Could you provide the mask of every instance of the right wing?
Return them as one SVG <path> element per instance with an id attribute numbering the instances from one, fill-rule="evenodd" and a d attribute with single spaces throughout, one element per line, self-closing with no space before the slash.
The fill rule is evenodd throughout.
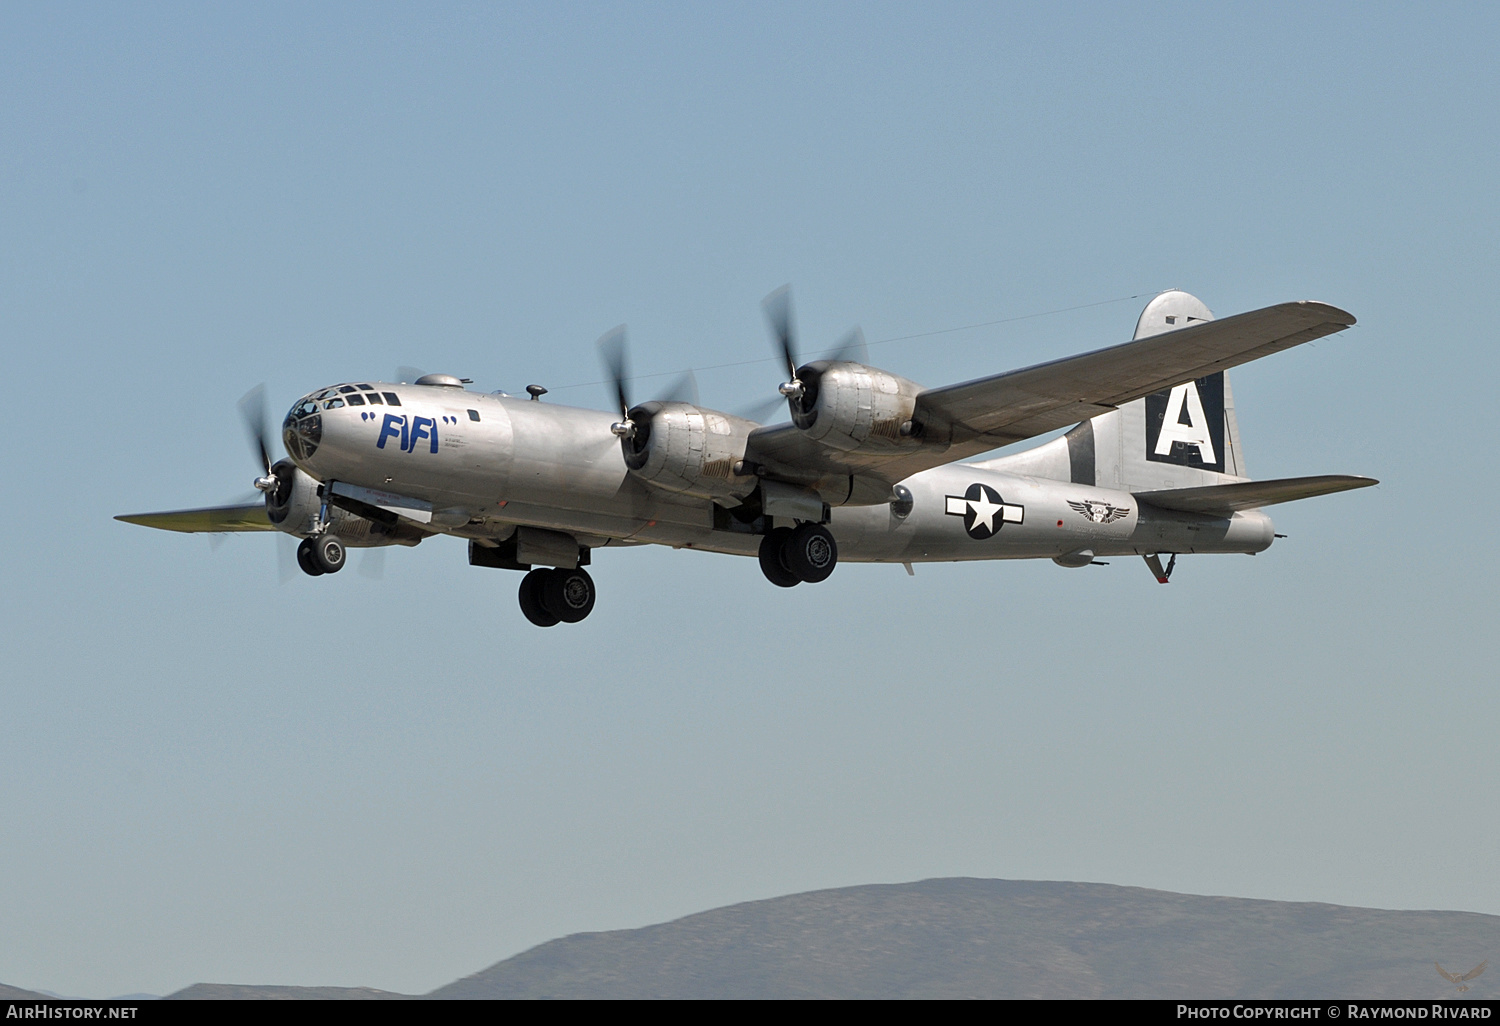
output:
<path id="1" fill-rule="evenodd" d="M 1147 395 L 1340 331 L 1356 322 L 1351 314 L 1326 304 L 1304 301 L 1279 305 L 1177 329 L 1089 353 L 965 383 L 924 391 L 919 397 L 917 414 L 925 424 L 934 420 L 952 425 L 957 435 L 987 436 L 1008 444 L 1076 423 Z"/>
<path id="2" fill-rule="evenodd" d="M 187 510 L 115 516 L 116 520 L 159 529 L 190 533 L 213 533 L 276 530 L 267 517 L 264 502 L 255 504 L 224 506 Z"/>
<path id="3" fill-rule="evenodd" d="M 1303 300 L 1191 325 L 1088 353 L 954 385 L 925 390 L 918 395 L 912 422 L 920 429 L 921 444 L 894 452 L 841 452 L 811 440 L 792 424 L 758 428 L 750 437 L 747 458 L 763 466 L 772 477 L 827 487 L 833 480 L 848 474 L 851 502 L 883 502 L 891 485 L 917 472 L 992 450 L 1106 413 L 1132 400 L 1343 330 L 1356 322 L 1350 313 L 1326 304 Z"/>

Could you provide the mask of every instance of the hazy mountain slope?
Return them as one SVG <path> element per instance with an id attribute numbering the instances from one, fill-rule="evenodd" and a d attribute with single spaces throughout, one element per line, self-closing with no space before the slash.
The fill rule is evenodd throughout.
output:
<path id="1" fill-rule="evenodd" d="M 642 929 L 573 935 L 544 944 L 433 992 L 438 998 L 593 997 L 1045 997 L 1200 998 L 1454 997 L 1456 989 L 1436 975 L 1434 960 L 1459 973 L 1500 952 L 1500 917 L 1458 912 L 1408 912 L 1190 895 L 1096 884 L 942 879 L 827 890 L 735 905 Z M 1500 988 L 1483 976 L 1465 997 L 1490 997 Z"/>
<path id="2" fill-rule="evenodd" d="M 0 984 L 0 999 L 22 1000 L 33 999 L 49 1000 L 48 996 L 40 993 Z"/>
<path id="3" fill-rule="evenodd" d="M 310 987 L 263 985 L 206 984 L 198 983 L 168 995 L 165 999 L 272 1000 L 311 1000 L 315 999 L 354 1000 L 408 999 L 412 996 L 364 987 Z"/>

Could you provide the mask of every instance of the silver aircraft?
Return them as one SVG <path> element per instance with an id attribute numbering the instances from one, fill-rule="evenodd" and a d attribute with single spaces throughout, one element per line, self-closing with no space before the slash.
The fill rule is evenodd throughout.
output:
<path id="1" fill-rule="evenodd" d="M 1179 553 L 1261 553 L 1276 538 L 1266 505 L 1377 484 L 1364 476 L 1324 476 L 1256 481 L 1248 477 L 1226 369 L 1346 329 L 1355 317 L 1321 302 L 1291 302 L 1216 320 L 1203 302 L 1179 290 L 1157 295 L 1140 315 L 1132 342 L 937 389 L 867 365 L 861 344 L 848 345 L 833 358 L 798 366 L 789 291 L 783 287 L 763 303 L 789 378 L 781 387 L 792 421 L 770 426 L 673 398 L 632 404 L 627 397 L 623 329 L 605 335 L 599 348 L 613 376 L 618 415 L 540 401 L 546 389 L 529 386 L 530 399 L 469 391 L 460 378 L 433 373 L 408 383 L 350 382 L 312 392 L 293 404 L 281 427 L 287 457 L 273 463 L 262 413 L 247 412 L 264 473 L 254 481 L 263 503 L 117 517 L 129 523 L 182 532 L 281 531 L 299 538 L 298 563 L 309 576 L 339 572 L 350 547 L 414 545 L 438 533 L 464 538 L 472 566 L 523 571 L 518 597 L 525 617 L 540 627 L 581 621 L 595 606 L 595 586 L 586 568 L 595 549 L 651 543 L 757 557 L 768 581 L 781 587 L 824 581 L 840 562 L 913 563 L 1043 557 L 1075 569 L 1109 556 L 1140 555 L 1158 581 L 1167 584 Z M 971 463 L 956 462 L 1072 425 L 1066 434 L 1023 452 Z"/>

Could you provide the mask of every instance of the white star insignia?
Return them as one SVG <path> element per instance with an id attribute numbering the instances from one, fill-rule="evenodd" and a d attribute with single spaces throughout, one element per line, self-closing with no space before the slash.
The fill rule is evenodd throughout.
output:
<path id="1" fill-rule="evenodd" d="M 983 538 L 994 534 L 1002 523 L 1022 523 L 1024 515 L 1024 507 L 1016 504 L 1005 503 L 999 494 L 986 486 L 973 486 L 967 491 L 977 493 L 975 497 L 947 495 L 945 513 L 966 518 L 966 528 L 973 537 Z M 973 518 L 971 522 L 967 520 L 971 513 Z M 984 532 L 976 536 L 975 531 Z"/>

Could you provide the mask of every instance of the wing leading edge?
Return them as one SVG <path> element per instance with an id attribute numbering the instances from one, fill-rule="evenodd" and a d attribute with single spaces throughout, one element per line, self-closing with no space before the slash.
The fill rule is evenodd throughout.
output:
<path id="1" fill-rule="evenodd" d="M 891 485 L 912 474 L 1036 436 L 1106 413 L 1135 399 L 1338 332 L 1356 323 L 1352 314 L 1327 304 L 1303 300 L 1205 322 L 1083 354 L 993 376 L 924 391 L 918 395 L 913 421 L 920 429 L 921 444 L 897 453 L 840 452 L 810 440 L 792 424 L 757 429 L 750 437 L 749 457 L 780 478 L 827 487 L 829 479 L 849 475 L 850 502 L 883 502 Z"/>
<path id="2" fill-rule="evenodd" d="M 149 527 L 186 533 L 214 533 L 276 530 L 267 517 L 264 503 L 257 503 L 174 511 L 115 516 L 116 520 Z"/>

